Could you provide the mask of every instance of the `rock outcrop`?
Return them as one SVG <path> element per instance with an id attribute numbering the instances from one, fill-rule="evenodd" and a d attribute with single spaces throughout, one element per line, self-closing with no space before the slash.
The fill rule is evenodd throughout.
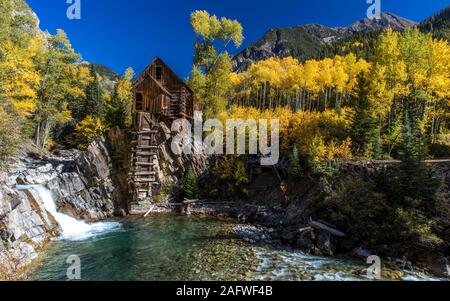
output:
<path id="1" fill-rule="evenodd" d="M 155 187 L 153 194 L 153 201 L 149 200 L 137 200 L 131 204 L 130 214 L 144 214 L 153 208 L 153 212 L 160 210 L 160 206 L 154 206 L 157 204 L 173 202 L 181 202 L 183 199 L 181 188 L 182 188 L 182 180 L 189 169 L 192 168 L 199 177 L 207 170 L 208 164 L 208 157 L 203 154 L 194 154 L 196 153 L 193 149 L 191 154 L 175 154 L 172 150 L 172 143 L 174 135 L 164 122 L 160 122 L 158 130 L 158 150 L 157 161 L 155 157 L 158 184 L 159 183 L 161 187 Z"/>
<path id="2" fill-rule="evenodd" d="M 90 145 L 87 151 L 82 152 L 74 150 L 58 152 L 57 156 L 40 159 L 31 156 L 27 156 L 17 161 L 11 168 L 9 172 L 0 172 L 0 276 L 10 274 L 27 265 L 38 257 L 38 251 L 46 242 L 59 233 L 59 227 L 54 219 L 46 210 L 41 199 L 32 191 L 20 191 L 16 189 L 16 185 L 32 185 L 36 184 L 45 185 L 50 189 L 59 211 L 76 218 L 91 222 L 112 217 L 115 211 L 122 208 L 122 192 L 119 191 L 121 186 L 115 184 L 117 174 L 114 169 L 111 157 L 111 149 L 109 143 L 105 140 Z"/>

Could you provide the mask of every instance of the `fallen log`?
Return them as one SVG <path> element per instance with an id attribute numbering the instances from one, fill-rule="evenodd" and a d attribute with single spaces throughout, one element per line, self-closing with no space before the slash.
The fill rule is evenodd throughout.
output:
<path id="1" fill-rule="evenodd" d="M 152 211 L 153 211 L 155 206 L 153 204 L 151 207 L 144 216 L 145 219 Z"/>
<path id="2" fill-rule="evenodd" d="M 322 230 L 326 231 L 335 236 L 340 237 L 344 237 L 345 235 L 346 234 L 336 229 L 330 227 L 322 223 L 312 220 L 310 222 L 311 227 L 316 228 L 314 229 Z"/>

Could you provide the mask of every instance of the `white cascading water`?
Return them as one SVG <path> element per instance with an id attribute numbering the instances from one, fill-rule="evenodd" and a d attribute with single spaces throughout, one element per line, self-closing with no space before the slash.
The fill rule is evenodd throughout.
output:
<path id="1" fill-rule="evenodd" d="M 120 228 L 120 223 L 114 222 L 100 222 L 89 224 L 59 212 L 57 212 L 57 208 L 55 202 L 49 189 L 42 185 L 21 185 L 15 187 L 19 190 L 32 190 L 36 192 L 43 203 L 47 212 L 53 216 L 61 228 L 61 238 L 65 240 L 84 240 L 99 235 L 99 234 Z"/>

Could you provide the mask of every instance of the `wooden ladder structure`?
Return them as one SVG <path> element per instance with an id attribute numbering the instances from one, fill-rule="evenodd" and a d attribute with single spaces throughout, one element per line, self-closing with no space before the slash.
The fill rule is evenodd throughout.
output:
<path id="1" fill-rule="evenodd" d="M 169 119 L 174 120 L 181 117 L 186 117 L 187 115 L 187 92 L 185 87 L 181 87 L 181 89 L 176 91 L 171 91 L 171 95 L 172 95 L 170 104 L 169 113 Z"/>
<path id="2" fill-rule="evenodd" d="M 174 91 L 172 91 L 171 94 L 172 95 L 171 98 L 169 110 L 169 119 L 173 121 L 174 120 L 178 118 L 179 114 L 179 105 L 180 95 L 178 92 Z"/>
<path id="3" fill-rule="evenodd" d="M 133 200 L 130 207 L 139 207 L 142 202 L 147 202 L 151 200 L 154 186 L 158 184 L 157 165 L 158 147 L 157 136 L 159 127 L 157 118 L 148 113 L 140 112 L 135 113 L 135 127 L 132 133 L 133 135 L 131 161 L 131 167 L 129 175 L 133 190 Z"/>

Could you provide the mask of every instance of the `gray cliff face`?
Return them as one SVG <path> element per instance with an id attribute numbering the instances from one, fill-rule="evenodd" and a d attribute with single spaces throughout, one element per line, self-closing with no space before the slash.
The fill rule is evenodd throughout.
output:
<path id="1" fill-rule="evenodd" d="M 22 158 L 15 163 L 9 172 L 0 172 L 0 276 L 10 273 L 27 265 L 37 258 L 39 249 L 48 241 L 59 234 L 59 227 L 55 220 L 45 209 L 42 201 L 37 194 L 32 191 L 19 191 L 15 189 L 15 185 L 30 185 L 37 184 L 46 185 L 51 191 L 59 211 L 76 218 L 88 221 L 95 221 L 105 219 L 113 216 L 115 208 L 120 206 L 119 198 L 120 194 L 114 180 L 112 163 L 107 141 L 102 141 L 91 144 L 86 152 L 74 151 L 61 152 L 58 157 L 51 157 L 40 160 L 29 157 Z"/>

